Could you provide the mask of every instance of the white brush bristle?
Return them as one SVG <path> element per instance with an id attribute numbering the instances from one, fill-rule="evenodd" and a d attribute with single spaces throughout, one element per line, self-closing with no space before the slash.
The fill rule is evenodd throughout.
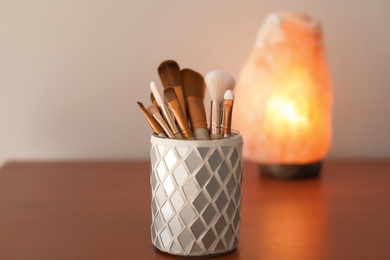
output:
<path id="1" fill-rule="evenodd" d="M 231 91 L 230 89 L 226 91 L 224 95 L 224 99 L 227 100 L 234 100 L 234 95 L 232 91 L 232 89 Z"/>
<path id="2" fill-rule="evenodd" d="M 205 77 L 205 82 L 208 90 L 210 94 L 211 100 L 223 101 L 224 94 L 228 89 L 233 90 L 233 89 L 235 85 L 235 79 L 228 73 L 220 71 L 215 70 L 208 73 Z"/>
<path id="3" fill-rule="evenodd" d="M 150 86 L 151 90 L 156 101 L 159 106 L 164 102 L 162 98 L 162 95 L 161 95 L 159 90 L 156 85 L 155 82 L 151 81 Z"/>

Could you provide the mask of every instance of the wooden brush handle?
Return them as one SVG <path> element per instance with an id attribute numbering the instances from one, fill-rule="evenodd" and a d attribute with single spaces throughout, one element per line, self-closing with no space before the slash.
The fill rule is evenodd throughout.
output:
<path id="1" fill-rule="evenodd" d="M 184 117 L 187 118 L 187 112 L 185 98 L 184 92 L 182 86 L 175 86 L 173 87 L 178 100 L 180 104 L 180 106 L 183 112 Z"/>
<path id="2" fill-rule="evenodd" d="M 207 118 L 205 109 L 204 104 L 202 99 L 196 96 L 189 96 L 187 98 L 188 112 L 191 124 L 192 129 L 194 133 L 196 139 L 209 139 L 209 135 L 207 129 Z M 207 131 L 201 130 L 197 130 L 200 129 L 204 129 Z"/>

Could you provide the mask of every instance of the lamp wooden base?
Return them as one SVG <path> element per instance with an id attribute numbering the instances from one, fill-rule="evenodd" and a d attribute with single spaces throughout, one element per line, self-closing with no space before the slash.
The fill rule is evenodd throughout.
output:
<path id="1" fill-rule="evenodd" d="M 288 179 L 292 180 L 297 179 L 302 179 L 315 178 L 319 176 L 322 166 L 322 161 L 306 164 L 260 164 L 260 170 L 262 175 L 264 176 L 281 179 Z"/>

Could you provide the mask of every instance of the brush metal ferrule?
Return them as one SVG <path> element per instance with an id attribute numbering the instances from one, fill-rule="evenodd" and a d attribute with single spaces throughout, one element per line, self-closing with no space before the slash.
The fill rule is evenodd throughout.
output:
<path id="1" fill-rule="evenodd" d="M 232 114 L 233 104 L 233 100 L 225 100 L 224 103 L 224 124 L 223 129 L 224 137 L 227 138 L 231 136 L 231 128 Z"/>
<path id="2" fill-rule="evenodd" d="M 213 139 L 219 139 L 223 138 L 222 126 L 222 122 L 223 102 L 221 101 L 213 100 L 211 101 L 210 112 L 210 138 Z"/>

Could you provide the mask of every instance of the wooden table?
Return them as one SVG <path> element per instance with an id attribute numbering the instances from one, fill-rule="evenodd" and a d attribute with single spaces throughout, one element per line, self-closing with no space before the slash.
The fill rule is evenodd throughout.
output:
<path id="1" fill-rule="evenodd" d="M 150 213 L 149 163 L 135 162 L 55 162 L 48 163 L 18 162 L 6 164 L 0 171 L 0 260 L 35 259 L 44 260 L 81 259 L 180 259 L 156 250 L 150 240 Z M 301 181 L 286 181 L 267 179 L 259 176 L 257 164 L 245 163 L 244 168 L 242 213 L 243 217 L 240 233 L 241 240 L 237 250 L 218 259 L 390 259 L 390 160 L 346 160 L 340 161 L 326 161 L 320 178 Z"/>

